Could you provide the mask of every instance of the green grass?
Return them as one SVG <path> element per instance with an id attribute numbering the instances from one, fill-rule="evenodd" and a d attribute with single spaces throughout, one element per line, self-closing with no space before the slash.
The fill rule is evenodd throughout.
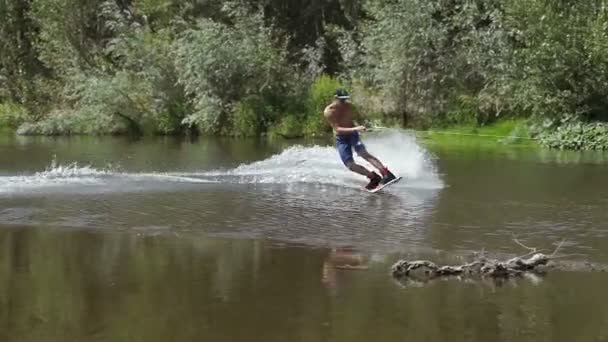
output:
<path id="1" fill-rule="evenodd" d="M 4 145 L 8 144 L 12 140 L 15 133 L 15 130 L 5 126 L 0 126 L 0 145 Z"/>
<path id="2" fill-rule="evenodd" d="M 14 133 L 15 131 L 15 130 L 9 127 L 1 126 L 0 127 L 0 135 L 9 135 Z"/>
<path id="3" fill-rule="evenodd" d="M 442 132 L 461 133 L 466 134 L 483 134 L 487 135 L 508 136 L 521 125 L 525 124 L 525 120 L 504 120 L 491 125 L 483 126 L 467 125 L 463 125 L 448 127 L 444 129 L 432 129 L 431 131 L 437 132 L 441 131 Z"/>
<path id="4" fill-rule="evenodd" d="M 443 128 L 434 128 L 427 131 L 418 131 L 417 136 L 427 144 L 436 145 L 497 146 L 509 145 L 526 146 L 538 146 L 536 140 L 530 139 L 527 128 L 527 121 L 523 119 L 509 119 L 485 126 L 464 125 L 454 126 Z"/>

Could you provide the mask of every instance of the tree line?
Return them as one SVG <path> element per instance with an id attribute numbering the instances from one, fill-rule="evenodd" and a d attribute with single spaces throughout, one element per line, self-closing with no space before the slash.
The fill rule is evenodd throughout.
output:
<path id="1" fill-rule="evenodd" d="M 608 51 L 608 1 L 540 0 L 260 0 L 0 0 L 0 124 L 26 134 L 214 134 L 249 136 L 272 134 L 288 137 L 328 133 L 329 129 L 320 114 L 338 86 L 348 88 L 364 120 L 420 128 L 459 124 L 485 125 L 504 118 L 525 118 L 528 131 L 549 146 L 573 148 L 605 148 L 608 144 Z"/>

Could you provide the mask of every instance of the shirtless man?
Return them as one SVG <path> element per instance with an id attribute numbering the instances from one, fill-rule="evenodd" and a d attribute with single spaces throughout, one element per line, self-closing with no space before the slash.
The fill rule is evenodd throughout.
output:
<path id="1" fill-rule="evenodd" d="M 342 162 L 352 171 L 367 177 L 369 182 L 365 189 L 371 190 L 375 188 L 380 184 L 384 184 L 395 179 L 395 176 L 375 157 L 370 154 L 366 149 L 360 138 L 359 133 L 368 130 L 363 126 L 355 126 L 354 115 L 351 104 L 347 101 L 350 97 L 346 90 L 338 89 L 335 95 L 335 100 L 325 108 L 324 113 L 325 118 L 333 128 L 336 136 L 336 143 Z M 357 154 L 367 161 L 382 173 L 382 178 L 376 173 L 367 169 L 364 167 L 355 163 L 352 152 L 353 147 Z"/>

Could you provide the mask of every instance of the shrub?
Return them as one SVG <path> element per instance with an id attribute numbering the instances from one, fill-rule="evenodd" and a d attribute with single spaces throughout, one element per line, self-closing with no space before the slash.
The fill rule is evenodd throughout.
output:
<path id="1" fill-rule="evenodd" d="M 500 81 L 511 91 L 503 95 L 520 111 L 540 119 L 548 119 L 556 123 L 572 117 L 583 122 L 590 120 L 608 120 L 608 84 L 605 80 L 608 76 L 608 33 L 606 29 L 608 14 L 598 2 L 556 2 L 548 0 L 539 0 L 533 1 L 517 0 L 508 2 L 505 23 L 513 33 L 512 38 L 516 44 L 510 60 L 504 60 L 509 63 Z M 570 134 L 587 125 L 581 122 L 563 127 L 565 131 L 559 134 Z"/>
<path id="2" fill-rule="evenodd" d="M 463 95 L 457 98 L 454 102 L 454 105 L 446 113 L 435 118 L 436 119 L 435 126 L 452 125 L 462 125 L 483 124 L 487 122 L 487 118 L 480 118 L 480 114 L 478 110 L 478 106 L 477 99 L 474 97 Z"/>
<path id="3" fill-rule="evenodd" d="M 0 103 L 0 128 L 5 127 L 13 129 L 17 128 L 24 122 L 28 119 L 28 114 L 24 107 L 18 105 L 11 102 L 7 102 L 5 103 Z"/>
<path id="4" fill-rule="evenodd" d="M 69 110 L 55 110 L 47 115 L 43 120 L 31 123 L 29 122 L 23 124 L 17 129 L 17 134 L 24 135 L 68 135 L 91 134 L 119 134 L 126 133 L 128 130 L 124 123 L 117 120 L 113 120 L 111 116 L 101 116 L 93 120 L 86 115 Z"/>
<path id="5" fill-rule="evenodd" d="M 323 115 L 323 112 L 326 106 L 334 100 L 335 90 L 342 87 L 339 81 L 332 77 L 327 75 L 322 75 L 315 80 L 310 89 L 304 126 L 304 134 L 311 136 L 322 135 L 331 131 L 331 127 L 326 121 Z"/>
<path id="6" fill-rule="evenodd" d="M 243 99 L 254 95 L 259 97 L 263 103 L 277 107 L 284 105 L 291 93 L 291 84 L 294 80 L 293 72 L 288 66 L 285 53 L 277 47 L 270 30 L 265 27 L 261 14 L 249 16 L 237 16 L 235 26 L 230 26 L 209 20 L 202 20 L 197 28 L 188 30 L 175 43 L 175 57 L 179 81 L 192 100 L 194 111 L 183 120 L 188 124 L 197 124 L 202 132 L 218 133 L 230 123 L 229 119 L 231 108 Z M 251 115 L 250 110 L 234 112 Z M 264 125 L 269 125 L 265 120 Z M 231 122 L 239 122 L 238 119 Z"/>
<path id="7" fill-rule="evenodd" d="M 68 96 L 76 103 L 72 112 L 77 117 L 73 122 L 79 124 L 74 129 L 80 133 L 99 134 L 114 133 L 116 125 L 124 125 L 129 132 L 138 134 L 143 133 L 144 122 L 148 114 L 153 111 L 152 107 L 154 102 L 150 83 L 140 77 L 129 72 L 119 72 L 112 76 L 94 76 L 86 77 L 82 75 L 77 76 L 78 78 L 73 80 L 73 87 Z"/>
<path id="8" fill-rule="evenodd" d="M 541 144 L 550 148 L 563 149 L 588 150 L 604 150 L 608 149 L 608 124 L 596 122 L 594 123 L 570 122 L 551 129 L 544 129 L 538 136 Z"/>
<path id="9" fill-rule="evenodd" d="M 233 112 L 233 133 L 238 136 L 248 136 L 246 137 L 257 136 L 261 131 L 261 127 L 260 116 L 256 110 L 255 105 L 252 101 L 242 101 L 237 104 Z"/>
<path id="10" fill-rule="evenodd" d="M 303 137 L 303 126 L 301 121 L 296 115 L 292 114 L 287 114 L 283 116 L 278 125 L 277 125 L 271 129 L 271 136 L 278 136 L 289 139 Z"/>

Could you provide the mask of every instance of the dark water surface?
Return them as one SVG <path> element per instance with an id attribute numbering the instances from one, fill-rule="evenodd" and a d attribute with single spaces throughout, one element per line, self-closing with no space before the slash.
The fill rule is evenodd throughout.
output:
<path id="1" fill-rule="evenodd" d="M 608 264 L 608 154 L 548 151 L 522 147 L 494 148 L 483 145 L 447 148 L 423 144 L 398 131 L 366 136 L 367 147 L 406 179 L 378 195 L 360 191 L 364 180 L 344 170 L 328 142 L 278 142 L 220 139 L 27 138 L 0 137 L 0 341 L 525 341 L 608 341 L 608 274 L 601 272 L 557 271 L 537 280 L 523 279 L 503 284 L 453 280 L 417 285 L 399 283 L 389 276 L 390 265 L 402 258 L 458 263 L 473 252 L 483 250 L 509 257 L 527 252 L 512 241 L 514 236 L 526 244 L 552 251 L 563 238 L 567 240 L 559 251 L 567 260 Z"/>

